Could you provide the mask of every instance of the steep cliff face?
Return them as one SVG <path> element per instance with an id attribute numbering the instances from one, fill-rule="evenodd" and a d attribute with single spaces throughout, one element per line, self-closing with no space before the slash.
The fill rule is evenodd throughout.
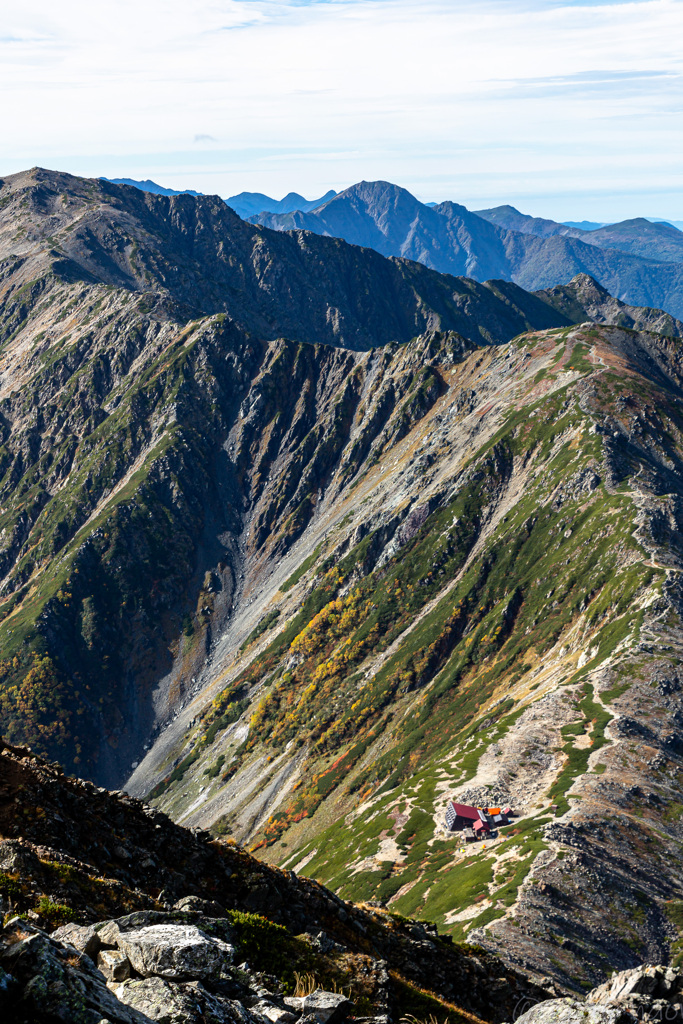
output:
<path id="1" fill-rule="evenodd" d="M 500 348 L 455 353 L 447 343 L 430 341 L 429 375 L 438 381 L 426 413 L 406 423 L 403 412 L 417 400 L 422 384 L 399 403 L 369 449 L 352 492 L 340 488 L 346 457 L 316 506 L 316 515 L 283 564 L 270 561 L 265 581 L 251 576 L 247 614 L 237 618 L 211 672 L 214 683 L 153 749 L 128 783 L 134 793 L 148 792 L 175 818 L 239 836 L 270 860 L 313 874 L 346 897 L 379 899 L 398 912 L 436 920 L 455 936 L 472 938 L 527 969 L 579 988 L 602 979 L 606 965 L 628 968 L 643 958 L 662 960 L 678 947 L 680 715 L 681 599 L 681 348 L 677 339 L 616 328 L 585 325 L 563 331 L 532 334 Z M 442 831 L 446 804 L 450 797 L 481 806 L 509 804 L 517 815 L 511 826 L 473 848 Z M 367 424 L 385 399 L 371 382 L 363 412 Z"/>

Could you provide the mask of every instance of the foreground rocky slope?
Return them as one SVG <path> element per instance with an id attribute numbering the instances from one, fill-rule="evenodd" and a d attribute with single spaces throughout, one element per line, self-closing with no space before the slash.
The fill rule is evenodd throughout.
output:
<path id="1" fill-rule="evenodd" d="M 263 583 L 252 577 L 253 617 L 231 626 L 230 643 L 211 669 L 212 684 L 168 730 L 129 780 L 133 793 L 148 793 L 175 818 L 247 839 L 267 859 L 311 873 L 348 898 L 378 900 L 399 913 L 436 920 L 441 928 L 497 950 L 511 963 L 578 989 L 603 981 L 606 970 L 678 955 L 683 897 L 680 872 L 681 660 L 681 348 L 678 340 L 651 333 L 587 324 L 576 328 L 532 334 L 499 348 L 456 353 L 448 339 L 433 339 L 420 358 L 442 382 L 430 408 L 409 426 L 394 418 L 370 448 L 351 495 L 339 488 L 345 462 L 336 471 L 305 533 Z M 443 831 L 446 802 L 450 797 L 484 806 L 510 804 L 517 816 L 512 826 L 472 848 Z M 365 406 L 372 420 L 375 396 Z"/>
<path id="2" fill-rule="evenodd" d="M 0 1012 L 7 1021 L 75 1024 L 106 1019 L 115 1024 L 139 1024 L 151 1020 L 191 1024 L 196 1021 L 291 1024 L 299 1019 L 334 1024 L 350 1016 L 390 1021 L 410 1012 L 435 1019 L 500 1021 L 511 1015 L 516 1004 L 548 995 L 486 953 L 439 939 L 435 929 L 341 900 L 316 883 L 260 864 L 234 845 L 173 825 L 164 815 L 120 793 L 112 794 L 72 778 L 25 750 L 3 745 L 0 754 L 0 898 L 6 924 L 0 934 Z M 306 995 L 316 989 L 327 990 L 327 995 Z"/>

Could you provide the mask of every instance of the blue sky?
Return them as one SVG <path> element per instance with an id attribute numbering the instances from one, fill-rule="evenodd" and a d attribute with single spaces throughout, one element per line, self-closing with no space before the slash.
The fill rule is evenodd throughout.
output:
<path id="1" fill-rule="evenodd" d="M 150 177 L 165 185 L 227 195 L 246 189 L 280 196 L 293 189 L 312 197 L 363 179 L 384 178 L 402 185 L 424 200 L 454 199 L 473 209 L 509 202 L 528 213 L 562 219 L 610 220 L 639 215 L 683 219 L 683 0 L 632 0 L 628 3 L 569 0 L 253 0 L 62 0 L 27 0 L 4 11 L 0 39 L 0 84 L 3 112 L 0 175 L 38 164 L 86 175 Z"/>

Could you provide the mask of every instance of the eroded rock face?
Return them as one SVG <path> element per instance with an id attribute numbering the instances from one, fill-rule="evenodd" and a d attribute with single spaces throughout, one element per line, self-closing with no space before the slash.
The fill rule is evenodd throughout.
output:
<path id="1" fill-rule="evenodd" d="M 586 1004 L 615 1005 L 628 1009 L 637 1019 L 674 1020 L 683 1020 L 683 975 L 672 968 L 659 965 L 639 967 L 617 973 L 607 982 L 592 991 L 587 997 Z"/>

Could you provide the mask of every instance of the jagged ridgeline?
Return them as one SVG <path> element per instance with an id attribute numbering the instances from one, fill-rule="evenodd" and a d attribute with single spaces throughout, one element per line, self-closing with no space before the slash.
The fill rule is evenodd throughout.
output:
<path id="1" fill-rule="evenodd" d="M 0 193 L 0 337 L 2 344 L 0 529 L 2 590 L 0 726 L 8 737 L 29 742 L 83 774 L 117 785 L 158 721 L 169 715 L 206 658 L 207 646 L 241 603 L 242 579 L 257 557 L 281 555 L 305 529 L 335 474 L 348 485 L 397 405 L 405 401 L 402 431 L 431 404 L 443 385 L 429 365 L 441 345 L 459 355 L 469 344 L 461 338 L 413 346 L 406 355 L 391 347 L 375 357 L 352 354 L 371 346 L 404 343 L 427 328 L 460 329 L 473 342 L 500 342 L 526 328 L 567 322 L 565 317 L 511 284 L 504 293 L 329 239 L 276 233 L 244 223 L 216 197 L 156 197 L 122 186 L 36 170 L 4 180 Z M 386 375 L 379 402 L 368 402 L 368 389 Z"/>

